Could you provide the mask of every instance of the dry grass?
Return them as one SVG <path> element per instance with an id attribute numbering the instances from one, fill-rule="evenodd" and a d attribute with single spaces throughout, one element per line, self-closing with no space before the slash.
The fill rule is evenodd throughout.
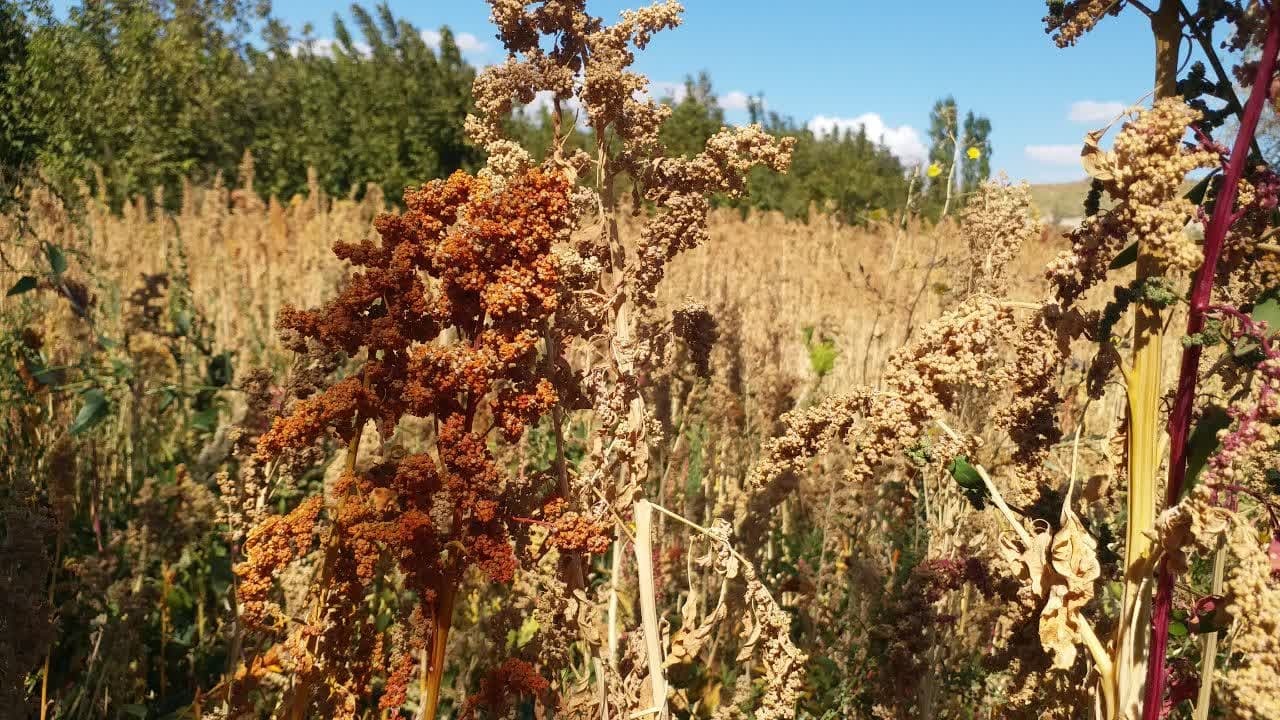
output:
<path id="1" fill-rule="evenodd" d="M 711 217 L 711 242 L 679 257 L 662 289 L 663 304 L 672 308 L 689 298 L 717 307 L 736 305 L 748 336 L 779 336 L 788 371 L 801 378 L 813 374 L 802 331 L 808 326 L 833 343 L 838 357 L 823 388 L 837 388 L 874 381 L 889 354 L 964 294 L 966 249 L 953 224 L 849 226 L 822 215 L 805 224 L 773 214 L 755 213 L 745 219 L 733 210 L 716 210 Z M 280 367 L 285 361 L 273 323 L 282 304 L 313 307 L 329 296 L 347 267 L 331 254 L 332 243 L 373 236 L 372 219 L 388 205 L 375 187 L 359 200 L 329 197 L 313 185 L 312 192 L 285 200 L 258 197 L 251 189 L 251 178 L 238 189 L 189 187 L 179 212 L 168 214 L 143 197 L 116 213 L 86 193 L 84 218 L 41 192 L 32 193 L 31 239 L 61 245 L 72 255 L 72 269 L 87 273 L 99 290 L 99 302 L 115 307 L 147 274 L 174 273 L 184 261 L 197 310 L 213 322 L 214 346 L 235 351 L 246 367 L 264 364 Z M 1011 267 L 1014 296 L 1036 299 L 1044 292 L 1043 264 L 1066 245 L 1059 237 L 1046 235 L 1041 242 L 1023 250 Z M 639 227 L 626 212 L 621 232 L 628 241 L 638 235 Z M 22 273 L 0 269 L 0 285 L 11 286 Z"/>
<path id="2" fill-rule="evenodd" d="M 904 229 L 884 224 L 862 227 L 847 226 L 825 216 L 805 224 L 789 221 L 777 215 L 756 214 L 745 220 L 730 211 L 717 211 L 711 220 L 711 242 L 679 258 L 664 289 L 664 299 L 672 305 L 687 297 L 715 306 L 738 305 L 746 336 L 761 337 L 776 334 L 784 344 L 785 369 L 801 379 L 813 375 L 802 332 L 808 326 L 832 342 L 838 355 L 832 370 L 823 380 L 821 394 L 859 384 L 875 384 L 889 355 L 927 323 L 963 297 L 966 291 L 968 250 L 950 221 L 932 228 L 914 223 Z M 1046 289 L 1041 270 L 1047 260 L 1065 246 L 1059 238 L 1047 236 L 1040 242 L 1023 250 L 1010 267 L 1014 297 L 1037 300 Z"/>
<path id="3" fill-rule="evenodd" d="M 662 415 L 666 436 L 657 453 L 657 502 L 708 526 L 719 516 L 730 516 L 767 439 L 780 432 L 783 412 L 811 407 L 858 386 L 878 387 L 890 356 L 969 295 L 970 251 L 956 224 L 852 227 L 821 216 L 806 225 L 771 215 L 713 211 L 709 241 L 674 260 L 658 296 L 664 315 L 689 299 L 705 303 L 723 325 L 716 375 L 706 388 L 679 370 L 657 385 L 679 408 Z M 332 256 L 332 242 L 373 236 L 372 218 L 386 206 L 377 191 L 360 200 L 326 197 L 318 191 L 283 202 L 253 194 L 250 182 L 238 189 L 191 188 L 177 214 L 160 213 L 158 201 L 139 200 L 115 214 L 88 196 L 83 220 L 38 189 L 29 195 L 27 249 L 38 257 L 41 241 L 60 245 L 73 259 L 67 276 L 89 280 L 96 291 L 104 333 L 113 334 L 125 325 L 124 299 L 150 273 L 186 276 L 197 312 L 210 320 L 213 346 L 236 352 L 238 380 L 252 367 L 268 365 L 279 375 L 289 357 L 272 325 L 284 303 L 312 308 L 331 296 L 349 268 Z M 910 586 L 899 587 L 904 552 L 917 562 L 953 559 L 994 543 L 1002 531 L 993 514 L 974 511 L 945 473 L 889 468 L 872 487 L 840 481 L 848 456 L 835 450 L 819 459 L 799 482 L 798 491 L 779 505 L 763 548 L 753 548 L 768 583 L 781 588 L 780 602 L 814 638 L 841 616 L 869 626 L 918 618 Z M 960 631 L 934 638 L 915 699 L 951 717 L 966 701 L 943 691 L 943 668 L 972 661 L 974 649 L 985 645 L 1000 614 L 969 590 L 948 593 L 938 610 L 961 618 Z M 694 547 L 695 535 L 657 516 L 655 563 L 658 588 L 690 588 L 659 591 L 659 612 L 671 617 L 684 597 L 715 591 L 711 579 L 690 580 L 670 553 Z M 1008 267 L 1008 298 L 1034 304 L 1046 295 L 1043 267 L 1066 246 L 1065 239 L 1046 233 L 1023 247 Z M 1121 415 L 1123 393 L 1114 388 L 1092 408 L 1082 476 L 1106 476 L 1110 419 Z M 786 544 L 794 529 L 821 530 L 818 563 L 796 576 L 778 571 L 798 556 Z M 1077 426 L 1082 377 L 1093 350 L 1081 347 L 1069 376 L 1060 378 L 1068 401 L 1061 411 L 1064 426 Z M 849 665 L 876 661 L 868 649 L 873 638 L 860 630 L 817 641 L 824 652 L 861 652 Z M 454 658 L 482 646 L 482 623 L 460 628 Z M 1001 464 L 1008 456 L 997 442 L 981 452 L 1000 485 L 1007 487 Z M 1051 454 L 1055 475 L 1065 486 L 1072 448 L 1065 443 Z M 685 691 L 690 701 L 718 697 L 719 685 L 713 677 Z M 956 418 L 981 418 L 993 401 L 976 395 Z M 64 302 L 45 293 L 46 316 L 66 325 Z M 642 224 L 623 212 L 621 236 L 632 247 Z M 730 355 L 738 357 L 743 377 L 738 386 L 722 377 Z M 639 606 L 636 587 L 618 588 L 628 612 Z M 990 700 L 997 709 L 1019 689 L 996 687 Z M 1097 503 L 1114 504 L 1114 487 L 1090 492 Z M 469 691 L 465 674 L 456 676 L 453 699 Z M 967 434 L 983 435 L 981 420 L 959 428 Z M 0 284 L 11 286 L 18 274 L 4 272 Z M 6 297 L 0 310 L 16 309 L 18 301 Z M 68 354 L 71 343 L 56 342 L 55 351 Z"/>

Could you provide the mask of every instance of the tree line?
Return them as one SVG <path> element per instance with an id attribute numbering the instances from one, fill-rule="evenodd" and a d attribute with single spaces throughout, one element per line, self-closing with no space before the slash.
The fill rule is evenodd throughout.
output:
<path id="1" fill-rule="evenodd" d="M 116 203 L 161 189 L 168 202 L 177 203 L 183 178 L 207 184 L 219 175 L 232 180 L 246 150 L 254 157 L 255 191 L 286 197 L 306 189 L 309 170 L 328 193 L 345 194 L 377 182 L 394 199 L 408 186 L 482 164 L 483 154 L 465 141 L 463 129 L 476 69 L 466 61 L 448 27 L 429 38 L 382 3 L 371 10 L 354 4 L 349 12 L 355 28 L 335 14 L 331 39 L 321 39 L 309 24 L 296 31 L 272 16 L 265 0 L 88 0 L 57 16 L 45 0 L 0 0 L 0 161 L 0 189 L 7 198 L 14 183 L 37 171 L 55 188 L 68 192 L 100 171 L 106 195 Z M 938 101 L 932 114 L 928 166 L 911 168 L 863 129 L 821 134 L 766 108 L 761 98 L 752 98 L 747 115 L 773 133 L 798 139 L 791 174 L 754 176 L 742 209 L 772 209 L 803 220 L 816 208 L 853 224 L 896 215 L 906 208 L 932 218 L 954 207 L 989 173 L 990 122 L 970 112 L 961 123 L 954 99 Z M 672 104 L 673 116 L 663 133 L 663 141 L 676 153 L 693 153 L 727 121 L 706 73 L 688 80 Z M 551 140 L 550 120 L 546 113 L 523 111 L 511 117 L 516 133 L 536 152 Z"/>

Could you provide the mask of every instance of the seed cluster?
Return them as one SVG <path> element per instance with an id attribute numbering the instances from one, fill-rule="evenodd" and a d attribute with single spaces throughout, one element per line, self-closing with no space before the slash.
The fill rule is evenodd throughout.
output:
<path id="1" fill-rule="evenodd" d="M 511 514 L 527 503 L 491 452 L 477 421 L 486 418 L 513 442 L 559 399 L 538 358 L 542 326 L 559 304 L 560 283 L 552 244 L 566 240 L 569 227 L 569 182 L 561 175 L 531 168 L 496 187 L 487 180 L 460 173 L 406 192 L 404 214 L 380 216 L 375 224 L 380 242 L 338 243 L 334 252 L 357 268 L 335 298 L 316 310 L 285 309 L 278 322 L 297 348 L 316 347 L 364 356 L 357 372 L 292 405 L 258 440 L 257 455 L 265 463 L 331 435 L 346 444 L 353 462 L 365 423 L 373 421 L 384 438 L 390 438 L 404 416 L 435 419 L 436 451 L 415 453 L 356 472 L 354 461 L 332 486 L 329 499 L 309 498 L 285 516 L 268 516 L 245 540 L 245 561 L 235 568 L 241 583 L 243 622 L 253 629 L 285 636 L 274 657 L 306 678 L 306 669 L 328 664 L 344 668 L 316 680 L 342 688 L 323 692 L 301 683 L 285 700 L 349 717 L 359 697 L 370 696 L 373 673 L 386 674 L 380 705 L 391 710 L 403 704 L 419 657 L 435 632 L 448 632 L 431 619 L 470 567 L 497 583 L 511 583 L 518 565 L 512 542 Z M 321 552 L 321 581 L 311 591 L 311 611 L 302 623 L 288 617 L 272 599 L 277 574 L 318 544 Z M 416 606 L 401 609 L 390 636 L 365 628 L 364 598 L 392 566 L 417 598 Z M 583 541 L 560 543 L 563 552 L 600 551 L 605 528 L 566 527 L 565 538 L 584 537 Z"/>

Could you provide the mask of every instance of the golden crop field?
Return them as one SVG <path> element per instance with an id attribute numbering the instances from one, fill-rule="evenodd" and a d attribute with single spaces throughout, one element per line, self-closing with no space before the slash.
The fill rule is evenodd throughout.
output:
<path id="1" fill-rule="evenodd" d="M 1082 147 L 1086 182 L 1032 185 L 989 174 L 986 130 L 938 104 L 945 153 L 909 168 L 862 132 L 828 140 L 777 119 L 733 124 L 682 101 L 657 101 L 635 63 L 655 33 L 679 33 L 682 8 L 672 1 L 602 19 L 579 0 L 490 1 L 492 22 L 508 59 L 476 70 L 459 63 L 451 35 L 431 49 L 382 8 L 382 46 L 245 56 L 245 82 L 295 88 L 339 77 L 392 98 L 418 98 L 415 76 L 467 95 L 455 119 L 467 142 L 435 138 L 429 166 L 400 166 L 340 194 L 332 189 L 415 115 L 389 99 L 349 147 L 322 144 L 330 166 L 274 142 L 237 148 L 234 160 L 168 164 L 178 154 L 79 148 L 31 90 L 41 150 L 25 158 L 0 213 L 0 443 L 0 718 L 712 718 L 719 720 L 870 718 L 1280 718 L 1280 357 L 1271 328 L 1280 318 L 1279 178 L 1255 149 L 1273 110 L 1280 4 L 1049 3 L 1048 30 L 1063 48 L 1116 15 L 1151 15 L 1155 94 Z M 214 74 L 175 62 L 190 48 L 193 11 L 105 5 L 57 22 L 15 24 L 24 55 L 0 64 L 17 79 L 45 52 L 91 52 L 60 33 L 119 22 L 165 70 L 181 67 L 194 93 L 185 133 L 235 115 L 229 90 L 191 78 L 236 78 L 235 57 L 199 49 Z M 1213 54 L 1215 28 L 1237 39 L 1212 60 L 1235 84 L 1180 65 L 1180 42 Z M 872 193 L 828 186 L 855 166 Z M 538 94 L 552 99 L 537 123 L 519 113 Z M 113 107 L 130 94 L 105 96 L 99 131 L 108 137 Z"/>

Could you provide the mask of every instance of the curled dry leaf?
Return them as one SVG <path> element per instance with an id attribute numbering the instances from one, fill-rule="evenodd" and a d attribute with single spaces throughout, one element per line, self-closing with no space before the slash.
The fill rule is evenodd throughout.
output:
<path id="1" fill-rule="evenodd" d="M 669 651 L 664 662 L 665 668 L 678 668 L 691 665 L 696 662 L 698 654 L 711 637 L 714 630 L 727 617 L 728 607 L 722 600 L 701 624 L 697 623 L 698 594 L 690 593 L 682 608 L 682 625 L 671 638 Z"/>
<path id="2" fill-rule="evenodd" d="M 1081 155 L 1081 162 L 1088 175 L 1095 179 L 1105 181 L 1115 179 L 1115 159 L 1113 154 L 1102 149 L 1099 144 L 1102 138 L 1109 128 L 1104 128 L 1086 133 Z"/>
<path id="3" fill-rule="evenodd" d="M 1084 528 L 1078 516 L 1068 507 L 1064 507 L 1062 528 L 1054 535 L 1050 553 L 1052 583 L 1045 606 L 1041 614 L 1040 635 L 1042 646 L 1054 656 L 1054 668 L 1069 669 L 1074 663 L 1078 644 L 1081 640 L 1080 629 L 1083 609 L 1093 597 L 1093 584 L 1099 578 L 1101 569 L 1096 555 L 1097 543 Z"/>
<path id="4" fill-rule="evenodd" d="M 1019 580 L 1024 589 L 1029 589 L 1036 598 L 1043 597 L 1051 581 L 1047 576 L 1050 572 L 1047 560 L 1049 548 L 1053 539 L 1050 533 L 1048 524 L 1039 519 L 1034 526 L 1036 532 L 1032 537 L 1032 546 L 1020 550 L 1018 541 L 1013 535 L 1002 534 L 1000 538 L 1000 553 L 1009 568 L 1012 575 Z"/>

